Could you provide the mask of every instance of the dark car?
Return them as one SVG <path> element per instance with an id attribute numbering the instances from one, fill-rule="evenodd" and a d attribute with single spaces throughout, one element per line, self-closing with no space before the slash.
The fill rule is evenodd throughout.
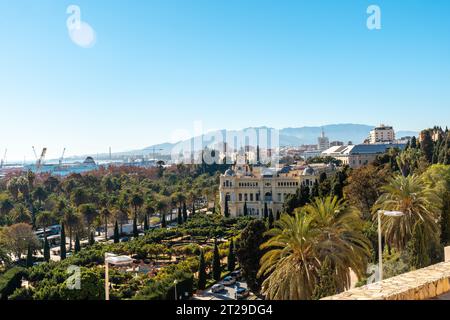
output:
<path id="1" fill-rule="evenodd" d="M 236 298 L 239 299 L 243 299 L 249 296 L 249 292 L 248 289 L 242 287 L 238 287 L 236 290 Z"/>

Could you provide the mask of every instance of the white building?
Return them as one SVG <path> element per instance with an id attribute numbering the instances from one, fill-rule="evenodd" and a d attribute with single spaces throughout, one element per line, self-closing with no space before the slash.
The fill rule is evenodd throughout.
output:
<path id="1" fill-rule="evenodd" d="M 322 130 L 321 135 L 318 139 L 318 150 L 324 151 L 325 150 L 329 148 L 330 146 L 329 138 L 325 136 L 323 129 Z"/>
<path id="2" fill-rule="evenodd" d="M 369 141 L 370 144 L 385 143 L 393 143 L 395 139 L 395 134 L 394 130 L 392 126 L 387 126 L 383 124 L 379 125 L 381 126 L 375 127 L 371 132 L 370 130 Z"/>

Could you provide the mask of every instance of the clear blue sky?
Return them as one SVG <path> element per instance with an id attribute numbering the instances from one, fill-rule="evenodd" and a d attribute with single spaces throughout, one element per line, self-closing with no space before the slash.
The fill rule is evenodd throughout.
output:
<path id="1" fill-rule="evenodd" d="M 31 145 L 49 147 L 49 156 L 58 157 L 64 147 L 72 154 L 106 152 L 110 146 L 116 151 L 139 148 L 171 139 L 174 131 L 182 129 L 193 132 L 193 121 L 202 120 L 205 129 L 236 128 L 265 125 L 277 128 L 336 123 L 393 124 L 398 130 L 418 130 L 435 124 L 450 125 L 450 0 L 400 0 L 392 1 L 370 0 L 323 1 L 279 0 L 109 0 L 39 0 L 0 0 L 0 155 L 7 146 L 10 159 L 32 159 Z M 71 3 L 81 7 L 82 20 L 90 24 L 97 34 L 97 42 L 91 49 L 77 47 L 68 37 L 66 9 Z M 382 11 L 382 31 L 369 31 L 366 27 L 366 10 L 369 4 L 378 4 Z"/>

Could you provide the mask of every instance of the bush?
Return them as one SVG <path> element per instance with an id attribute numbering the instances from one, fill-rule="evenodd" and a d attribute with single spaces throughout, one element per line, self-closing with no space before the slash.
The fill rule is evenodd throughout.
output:
<path id="1" fill-rule="evenodd" d="M 23 276 L 26 275 L 26 271 L 22 268 L 18 267 L 13 267 L 15 268 L 10 269 L 2 275 L 0 277 L 0 300 L 7 300 L 9 295 L 11 295 L 15 290 L 21 286 L 21 281 Z"/>

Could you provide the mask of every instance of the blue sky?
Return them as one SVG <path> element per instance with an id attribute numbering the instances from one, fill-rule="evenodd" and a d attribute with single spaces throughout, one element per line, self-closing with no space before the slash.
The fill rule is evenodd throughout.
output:
<path id="1" fill-rule="evenodd" d="M 134 149 L 174 139 L 174 132 L 182 130 L 193 133 L 194 121 L 202 121 L 204 129 L 239 129 L 244 127 L 265 125 L 277 128 L 336 123 L 393 124 L 398 130 L 418 130 L 435 124 L 450 125 L 450 2 L 446 0 L 423 1 L 415 0 L 382 1 L 378 0 L 315 1 L 285 0 L 130 0 L 14 1 L 0 0 L 0 153 L 7 146 L 10 159 L 33 159 L 31 147 L 49 147 L 49 156 L 58 157 L 65 146 L 68 154 L 106 152 L 110 145 L 114 151 Z M 71 4 L 80 6 L 82 20 L 90 24 L 98 36 L 95 45 L 87 49 L 76 46 L 68 36 L 66 8 Z M 379 4 L 382 14 L 382 30 L 371 31 L 366 28 L 366 10 L 369 4 Z"/>

